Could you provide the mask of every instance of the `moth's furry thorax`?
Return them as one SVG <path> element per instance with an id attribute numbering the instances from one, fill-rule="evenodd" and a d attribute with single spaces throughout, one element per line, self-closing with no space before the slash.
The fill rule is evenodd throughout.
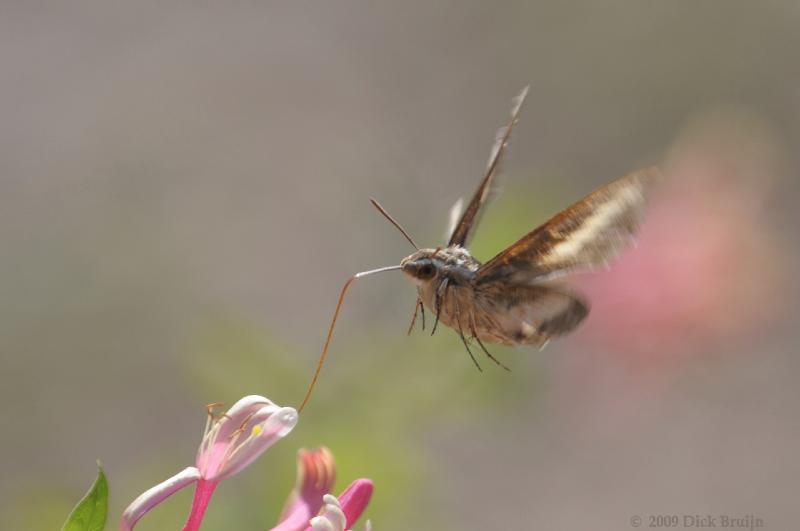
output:
<path id="1" fill-rule="evenodd" d="M 459 246 L 452 246 L 447 248 L 431 249 L 421 249 L 403 259 L 400 263 L 403 272 L 409 276 L 417 285 L 425 284 L 436 278 L 447 276 L 456 284 L 468 282 L 472 279 L 480 264 L 467 250 Z"/>

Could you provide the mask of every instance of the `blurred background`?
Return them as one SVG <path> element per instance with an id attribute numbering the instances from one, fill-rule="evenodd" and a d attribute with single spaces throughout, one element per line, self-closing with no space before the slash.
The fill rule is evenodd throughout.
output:
<path id="1" fill-rule="evenodd" d="M 258 393 L 284 405 L 298 405 L 311 376 L 341 284 L 353 272 L 398 262 L 410 248 L 367 202 L 374 195 L 425 246 L 441 244 L 449 206 L 472 192 L 480 178 L 497 128 L 507 121 L 511 98 L 527 83 L 532 88 L 503 170 L 504 192 L 490 207 L 474 240 L 474 255 L 487 259 L 569 203 L 630 170 L 659 163 L 669 178 L 656 194 L 638 244 L 606 271 L 573 279 L 592 298 L 593 312 L 578 332 L 544 349 L 492 349 L 512 370 L 511 374 L 486 363 L 478 374 L 453 332 L 405 335 L 415 298 L 414 288 L 397 273 L 373 277 L 352 287 L 317 393 L 292 434 L 216 492 L 204 529 L 269 529 L 293 484 L 296 449 L 327 444 L 337 457 L 340 489 L 356 477 L 372 477 L 377 487 L 368 514 L 376 529 L 627 529 L 634 515 L 753 515 L 773 530 L 796 528 L 800 438 L 797 283 L 800 116 L 800 6 L 793 2 L 706 1 L 702 2 L 404 2 L 386 6 L 365 2 L 204 3 L 4 2 L 0 10 L 0 404 L 4 419 L 0 444 L 0 529 L 56 529 L 94 478 L 96 458 L 104 462 L 111 488 L 111 523 L 139 493 L 192 463 L 205 420 L 204 404 Z M 191 503 L 188 490 L 155 509 L 137 529 L 179 529 Z"/>

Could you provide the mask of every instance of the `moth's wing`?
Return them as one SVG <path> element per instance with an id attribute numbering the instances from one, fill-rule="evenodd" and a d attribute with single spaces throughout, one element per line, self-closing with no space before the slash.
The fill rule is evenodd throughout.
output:
<path id="1" fill-rule="evenodd" d="M 583 297 L 561 286 L 550 284 L 537 284 L 507 285 L 496 286 L 479 288 L 487 297 L 480 297 L 485 303 L 492 306 L 483 308 L 483 315 L 489 315 L 491 320 L 488 325 L 512 343 L 542 345 L 551 339 L 567 334 L 576 328 L 589 313 L 589 305 Z"/>
<path id="2" fill-rule="evenodd" d="M 447 246 L 457 245 L 465 248 L 473 230 L 476 226 L 479 213 L 490 194 L 493 180 L 496 174 L 500 160 L 507 146 L 513 128 L 517 121 L 523 103 L 527 95 L 529 87 L 525 87 L 522 91 L 514 100 L 510 122 L 498 132 L 498 136 L 490 155 L 485 176 L 470 201 L 451 234 Z"/>
<path id="3" fill-rule="evenodd" d="M 454 232 L 463 210 L 463 198 L 459 198 L 454 204 L 451 208 L 449 212 L 448 225 L 446 229 L 445 235 L 445 239 L 449 239 Z"/>
<path id="4" fill-rule="evenodd" d="M 589 269 L 606 264 L 621 251 L 632 238 L 642 218 L 648 190 L 660 175 L 659 169 L 653 167 L 629 174 L 602 187 L 558 214 L 536 229 L 529 233 L 480 267 L 476 274 L 476 282 L 485 284 L 500 281 L 508 283 L 521 284 L 558 276 L 581 269 Z"/>

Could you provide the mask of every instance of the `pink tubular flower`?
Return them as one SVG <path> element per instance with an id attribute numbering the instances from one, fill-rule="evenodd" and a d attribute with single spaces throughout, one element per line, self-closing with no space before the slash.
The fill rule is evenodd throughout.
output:
<path id="1" fill-rule="evenodd" d="M 373 485 L 369 479 L 357 479 L 337 498 L 329 494 L 335 482 L 335 463 L 332 453 L 325 447 L 314 450 L 299 450 L 298 455 L 298 471 L 296 484 L 286 503 L 278 524 L 272 531 L 344 531 L 351 528 L 366 508 L 372 495 Z"/>
<path id="2" fill-rule="evenodd" d="M 312 450 L 299 449 L 297 460 L 297 476 L 296 485 L 286 502 L 279 520 L 280 524 L 274 529 L 281 531 L 301 530 L 306 529 L 311 518 L 318 514 L 323 505 L 323 496 L 330 493 L 335 483 L 335 463 L 332 453 L 327 448 L 324 447 Z"/>
<path id="3" fill-rule="evenodd" d="M 120 525 L 120 531 L 130 531 L 144 514 L 180 489 L 196 482 L 196 489 L 191 512 L 183 531 L 196 531 L 199 527 L 213 492 L 220 481 L 237 473 L 251 463 L 275 442 L 289 433 L 297 423 L 298 417 L 295 408 L 278 406 L 264 397 L 252 395 L 243 398 L 233 405 L 227 413 L 220 415 L 211 415 L 211 406 L 204 436 L 197 453 L 195 467 L 188 467 L 171 478 L 148 490 L 138 497 L 123 513 Z"/>

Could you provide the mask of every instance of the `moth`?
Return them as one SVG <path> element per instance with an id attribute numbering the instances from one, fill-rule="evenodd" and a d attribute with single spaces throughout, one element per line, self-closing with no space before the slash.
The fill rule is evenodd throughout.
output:
<path id="1" fill-rule="evenodd" d="M 331 338 L 346 291 L 354 280 L 380 272 L 400 270 L 417 288 L 417 298 L 409 333 L 413 328 L 421 310 L 423 330 L 426 307 L 434 314 L 433 334 L 440 323 L 454 330 L 460 338 L 476 367 L 481 368 L 470 347 L 470 340 L 474 341 L 485 355 L 497 365 L 507 368 L 488 351 L 486 344 L 545 346 L 550 340 L 571 333 L 589 314 L 589 304 L 585 297 L 555 280 L 564 275 L 607 265 L 632 239 L 642 219 L 649 190 L 659 178 L 659 170 L 653 167 L 633 172 L 602 187 L 557 214 L 483 264 L 469 253 L 468 244 L 478 225 L 478 219 L 490 196 L 497 172 L 528 91 L 527 86 L 514 100 L 510 122 L 499 131 L 483 179 L 462 213 L 461 200 L 451 209 L 447 245 L 434 248 L 421 248 L 378 202 L 371 198 L 374 206 L 397 228 L 416 250 L 396 265 L 358 273 L 346 282 L 341 292 L 315 374 L 300 410 L 306 405 L 326 357 Z"/>

